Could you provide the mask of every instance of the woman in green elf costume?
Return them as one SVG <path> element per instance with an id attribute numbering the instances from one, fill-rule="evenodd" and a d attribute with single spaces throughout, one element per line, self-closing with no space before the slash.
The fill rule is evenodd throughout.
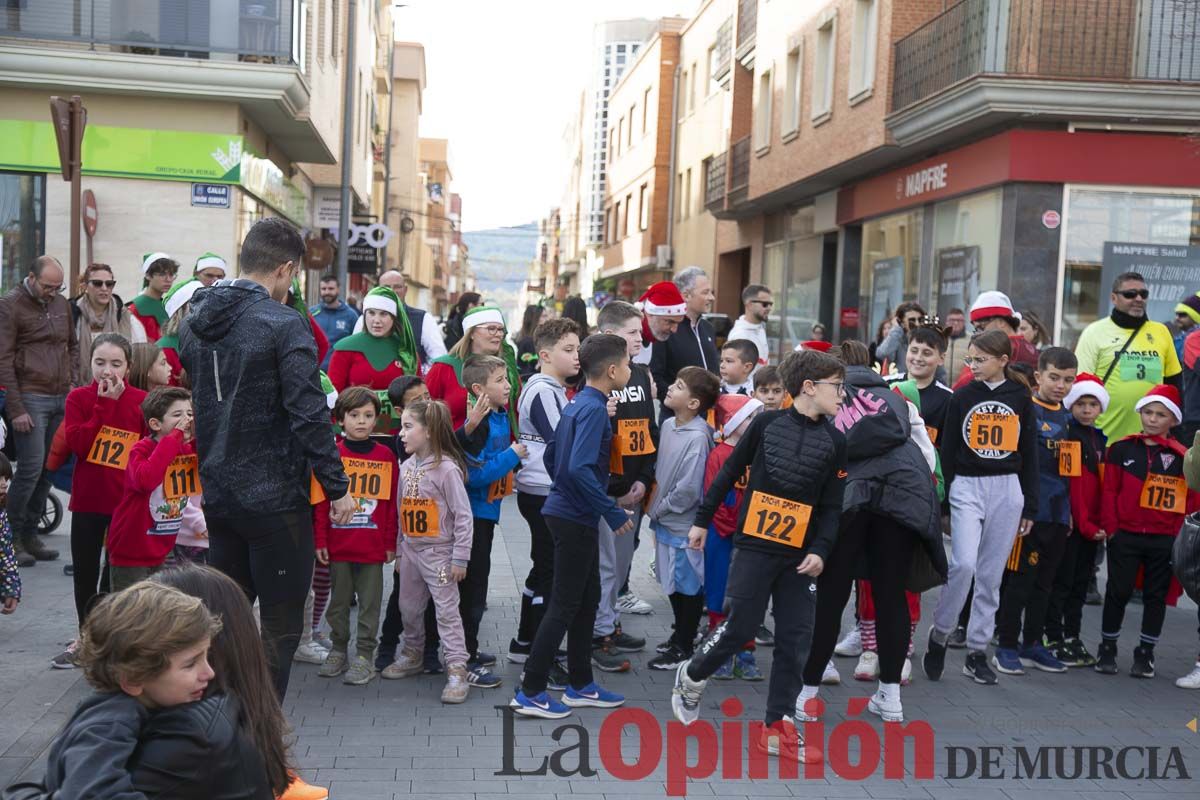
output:
<path id="1" fill-rule="evenodd" d="M 403 313 L 397 294 L 385 287 L 376 287 L 369 292 L 363 300 L 365 322 L 363 331 L 341 339 L 335 345 L 328 371 L 329 378 L 339 392 L 350 386 L 358 385 L 385 392 L 392 379 L 405 375 L 418 375 L 420 367 L 413 334 L 407 314 Z"/>
<path id="2" fill-rule="evenodd" d="M 494 306 L 480 306 L 467 311 L 462 320 L 464 334 L 447 355 L 436 359 L 425 380 L 432 398 L 445 402 L 450 409 L 452 426 L 456 429 L 464 425 L 467 416 L 468 388 L 462 384 L 461 373 L 463 363 L 470 355 L 486 355 L 499 356 L 505 361 L 511 386 L 509 409 L 510 415 L 514 415 L 521 386 L 514 347 L 507 339 L 507 329 L 502 311 Z"/>
<path id="3" fill-rule="evenodd" d="M 164 308 L 168 319 L 162 327 L 160 336 L 157 343 L 171 367 L 170 386 L 182 385 L 180 378 L 183 368 L 177 353 L 179 324 L 188 312 L 191 300 L 195 292 L 205 285 L 195 278 L 188 278 L 177 282 L 172 286 L 163 299 Z"/>

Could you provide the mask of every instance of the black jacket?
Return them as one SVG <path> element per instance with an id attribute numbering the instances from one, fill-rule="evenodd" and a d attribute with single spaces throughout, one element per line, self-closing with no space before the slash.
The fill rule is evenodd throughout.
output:
<path id="1" fill-rule="evenodd" d="M 239 279 L 198 290 L 191 301 L 191 310 L 180 326 L 180 359 L 191 378 L 197 447 L 206 514 L 221 518 L 303 511 L 310 508 L 308 489 L 310 468 L 330 499 L 340 499 L 349 486 L 335 443 L 326 400 L 320 385 L 315 344 L 308 322 L 292 308 L 272 300 L 264 288 L 251 281 Z"/>
<path id="2" fill-rule="evenodd" d="M 612 422 L 614 437 L 618 434 L 621 420 L 646 419 L 651 442 L 656 451 L 659 443 L 659 428 L 655 421 L 654 402 L 651 393 L 651 377 L 645 366 L 631 363 L 631 377 L 625 389 L 614 393 L 617 397 L 617 410 Z M 656 452 L 651 452 L 641 455 L 621 456 L 621 473 L 611 472 L 607 494 L 618 498 L 626 495 L 635 481 L 642 481 L 648 494 L 654 481 L 655 472 Z"/>
<path id="3" fill-rule="evenodd" d="M 715 342 L 715 332 L 711 324 L 702 317 L 694 328 L 689 317 L 685 315 L 676 332 L 664 342 L 653 342 L 650 368 L 657 390 L 659 400 L 665 399 L 668 386 L 673 383 L 680 369 L 687 366 L 700 366 L 719 376 L 719 354 Z M 672 412 L 663 406 L 663 418 L 671 416 Z"/>
<path id="4" fill-rule="evenodd" d="M 847 474 L 846 439 L 826 419 L 815 421 L 792 409 L 760 413 L 752 422 L 706 492 L 693 524 L 707 529 L 717 508 L 750 466 L 750 473 L 734 534 L 734 547 L 752 549 L 798 560 L 810 552 L 827 561 L 836 539 Z M 812 508 L 801 548 L 744 534 L 748 512 L 756 491 L 789 501 L 802 503 Z"/>
<path id="5" fill-rule="evenodd" d="M 239 703 L 231 695 L 217 694 L 200 701 L 150 713 L 135 699 L 121 693 L 98 693 L 84 700 L 51 746 L 44 781 L 15 784 L 2 792 L 2 800 L 74 800 L 78 798 L 112 800 L 274 800 L 263 762 L 253 745 L 238 728 Z"/>

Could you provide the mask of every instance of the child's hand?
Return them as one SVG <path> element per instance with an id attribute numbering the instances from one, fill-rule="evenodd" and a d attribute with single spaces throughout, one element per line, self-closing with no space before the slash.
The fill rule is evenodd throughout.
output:
<path id="1" fill-rule="evenodd" d="M 486 396 L 482 396 L 477 399 L 475 403 L 468 411 L 466 423 L 465 427 L 468 433 L 473 432 L 478 425 L 485 419 L 492 410 L 490 399 Z"/>
<path id="2" fill-rule="evenodd" d="M 617 502 L 622 508 L 633 509 L 641 502 L 645 495 L 646 487 L 641 481 L 635 481 L 629 491 L 623 497 L 619 498 Z"/>
<path id="3" fill-rule="evenodd" d="M 1028 519 L 1022 518 L 1018 530 L 1018 537 L 1025 537 L 1031 530 L 1033 522 Z"/>
<path id="4" fill-rule="evenodd" d="M 626 522 L 618 529 L 614 531 L 614 535 L 619 536 L 631 532 L 633 529 L 634 516 L 627 510 L 625 510 L 626 517 Z"/>
<path id="5" fill-rule="evenodd" d="M 18 607 L 19 601 L 17 598 L 9 597 L 4 599 L 2 607 L 0 607 L 0 614 L 8 615 L 14 613 Z"/>
<path id="6" fill-rule="evenodd" d="M 325 565 L 329 565 L 329 552 L 328 548 L 316 548 L 315 553 L 317 559 L 320 564 Z"/>
<path id="7" fill-rule="evenodd" d="M 615 417 L 617 412 L 617 406 L 618 402 L 616 396 L 610 396 L 607 402 L 607 412 L 609 417 Z"/>
<path id="8" fill-rule="evenodd" d="M 692 526 L 689 531 L 688 536 L 688 545 L 690 549 L 703 550 L 707 533 L 707 529 L 699 526 Z"/>
<path id="9" fill-rule="evenodd" d="M 824 566 L 824 562 L 822 558 L 813 554 L 808 554 L 799 566 L 797 566 L 797 573 L 804 575 L 808 575 L 812 577 L 817 577 L 822 573 Z"/>
<path id="10" fill-rule="evenodd" d="M 113 380 L 106 379 L 101 381 L 98 388 L 98 396 L 113 400 L 119 400 L 125 389 L 125 384 L 120 378 Z"/>
<path id="11" fill-rule="evenodd" d="M 467 568 L 454 565 L 452 565 L 450 571 L 451 578 L 457 583 L 461 583 L 465 578 L 467 574 Z"/>
<path id="12" fill-rule="evenodd" d="M 385 563 L 392 563 L 395 559 L 396 554 L 395 551 L 386 551 Z"/>
<path id="13" fill-rule="evenodd" d="M 185 443 L 190 443 L 194 438 L 194 418 L 189 418 L 178 426 L 183 434 Z"/>
<path id="14" fill-rule="evenodd" d="M 511 447 L 512 451 L 517 454 L 519 458 L 524 459 L 528 456 L 528 450 L 527 446 L 520 442 L 515 442 Z"/>

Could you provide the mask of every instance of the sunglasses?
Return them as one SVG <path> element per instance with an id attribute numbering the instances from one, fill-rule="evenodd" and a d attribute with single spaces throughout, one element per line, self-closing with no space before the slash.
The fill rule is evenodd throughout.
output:
<path id="1" fill-rule="evenodd" d="M 769 308 L 773 307 L 774 303 L 773 301 L 754 300 L 753 302 L 760 305 L 765 308 Z"/>
<path id="2" fill-rule="evenodd" d="M 1131 289 L 1117 292 L 1120 296 L 1128 300 L 1139 298 L 1144 300 L 1149 298 L 1150 293 L 1148 289 L 1133 290 Z"/>
<path id="3" fill-rule="evenodd" d="M 99 288 L 114 288 L 116 284 L 116 280 L 89 279 L 88 282 L 92 287 Z"/>

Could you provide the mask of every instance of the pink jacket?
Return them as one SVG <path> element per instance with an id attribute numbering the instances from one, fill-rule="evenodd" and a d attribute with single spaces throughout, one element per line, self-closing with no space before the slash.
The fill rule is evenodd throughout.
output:
<path id="1" fill-rule="evenodd" d="M 464 567 L 469 564 L 473 535 L 473 518 L 463 474 L 455 461 L 445 459 L 435 462 L 433 457 L 419 458 L 412 456 L 400 466 L 400 476 L 396 494 L 400 512 L 400 534 L 397 540 L 407 539 L 409 546 L 418 550 L 439 545 L 452 545 L 452 564 Z M 432 524 L 428 511 L 411 500 L 432 500 L 437 510 L 436 526 Z"/>

